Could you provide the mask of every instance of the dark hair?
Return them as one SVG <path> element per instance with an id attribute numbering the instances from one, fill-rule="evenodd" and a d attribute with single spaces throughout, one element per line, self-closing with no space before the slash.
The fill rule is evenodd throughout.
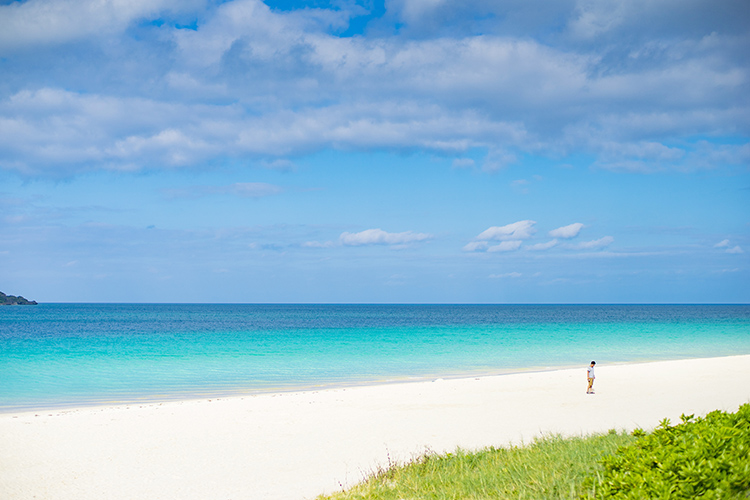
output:
<path id="1" fill-rule="evenodd" d="M 595 361 L 591 361 L 591 364 L 596 364 L 596 362 Z"/>

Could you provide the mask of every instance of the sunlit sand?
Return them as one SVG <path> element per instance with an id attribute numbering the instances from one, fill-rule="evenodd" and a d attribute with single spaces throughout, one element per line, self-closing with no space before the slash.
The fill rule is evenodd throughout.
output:
<path id="1" fill-rule="evenodd" d="M 681 413 L 701 415 L 716 409 L 732 411 L 750 400 L 750 356 L 743 356 L 619 365 L 597 364 L 596 395 L 587 395 L 585 365 L 577 369 L 346 388 L 317 391 L 105 407 L 0 414 L 0 497 L 7 499 L 197 499 L 264 499 L 302 500 L 358 482 L 373 469 L 417 456 L 428 450 L 438 452 L 522 443 L 549 432 L 573 435 L 618 429 L 653 428 L 665 417 L 677 422 Z"/>

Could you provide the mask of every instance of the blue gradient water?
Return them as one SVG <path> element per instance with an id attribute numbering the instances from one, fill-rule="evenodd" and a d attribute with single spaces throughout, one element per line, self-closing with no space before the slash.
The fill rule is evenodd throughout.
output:
<path id="1" fill-rule="evenodd" d="M 396 380 L 586 365 L 593 358 L 600 364 L 636 361 L 750 354 L 750 305 L 667 305 L 231 305 L 42 304 L 37 306 L 0 307 L 0 410 L 176 398 L 210 394 L 248 393 Z"/>

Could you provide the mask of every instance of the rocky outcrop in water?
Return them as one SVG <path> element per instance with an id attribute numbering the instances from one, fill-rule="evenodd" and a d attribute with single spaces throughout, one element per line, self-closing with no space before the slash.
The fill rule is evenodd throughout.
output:
<path id="1" fill-rule="evenodd" d="M 6 294 L 0 291 L 0 305 L 37 305 L 37 301 L 30 301 L 21 296 L 6 295 Z"/>

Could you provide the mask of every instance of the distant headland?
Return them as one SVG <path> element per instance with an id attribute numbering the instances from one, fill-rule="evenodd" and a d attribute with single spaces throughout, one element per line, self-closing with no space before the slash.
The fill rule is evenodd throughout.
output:
<path id="1" fill-rule="evenodd" d="M 6 294 L 0 291 L 0 305 L 37 305 L 37 301 L 30 301 L 21 296 L 6 295 Z"/>

